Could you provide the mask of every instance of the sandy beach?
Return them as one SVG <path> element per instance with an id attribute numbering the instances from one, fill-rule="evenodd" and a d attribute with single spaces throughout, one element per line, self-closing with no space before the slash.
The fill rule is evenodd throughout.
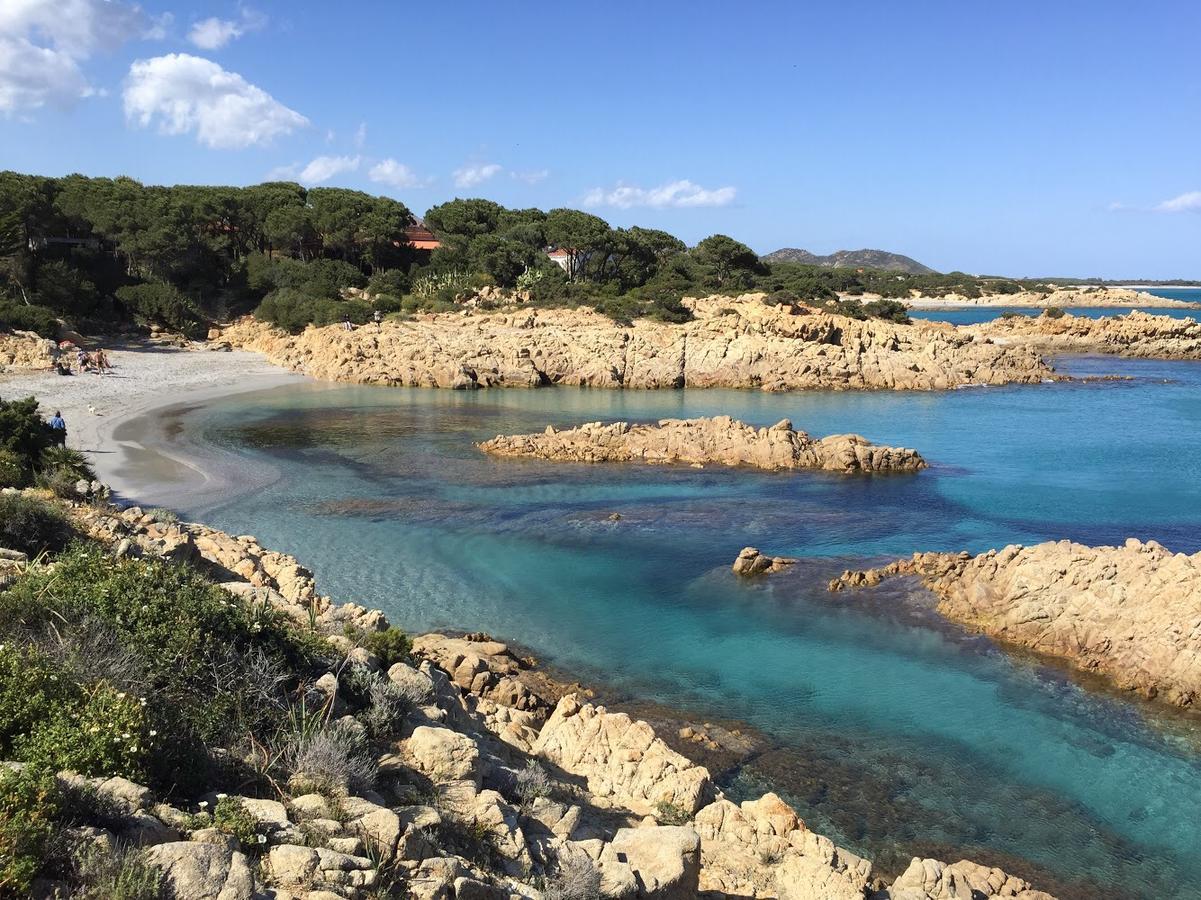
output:
<path id="1" fill-rule="evenodd" d="M 110 351 L 113 373 L 102 376 L 93 374 L 61 376 L 51 372 L 26 372 L 0 375 L 0 399 L 37 398 L 45 417 L 59 409 L 68 424 L 68 445 L 87 453 L 98 475 L 121 501 L 144 503 L 200 504 L 215 500 L 228 490 L 234 475 L 192 452 L 174 453 L 166 434 L 172 408 L 190 407 L 216 397 L 261 390 L 306 380 L 303 376 L 273 367 L 259 354 L 245 351 L 217 352 L 178 349 L 149 343 Z M 149 416 L 162 411 L 163 417 Z"/>

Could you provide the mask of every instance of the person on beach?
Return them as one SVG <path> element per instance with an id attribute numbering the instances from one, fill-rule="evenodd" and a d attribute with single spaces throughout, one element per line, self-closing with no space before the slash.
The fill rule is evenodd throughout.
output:
<path id="1" fill-rule="evenodd" d="M 81 348 L 78 348 L 76 355 L 76 359 L 79 373 L 84 373 L 90 370 L 91 363 L 91 359 L 88 353 Z"/>
<path id="2" fill-rule="evenodd" d="M 344 317 L 344 330 L 348 332 L 353 331 L 353 325 L 350 316 L 348 312 Z"/>
<path id="3" fill-rule="evenodd" d="M 98 372 L 102 375 L 112 371 L 105 349 L 99 349 L 95 355 L 95 362 Z"/>
<path id="4" fill-rule="evenodd" d="M 64 447 L 67 435 L 67 427 L 60 411 L 55 410 L 53 417 L 49 421 L 48 425 L 52 433 L 52 438 L 55 444 Z"/>
<path id="5" fill-rule="evenodd" d="M 373 320 L 378 331 L 382 327 L 382 323 L 383 315 L 381 311 L 377 309 L 373 313 Z"/>

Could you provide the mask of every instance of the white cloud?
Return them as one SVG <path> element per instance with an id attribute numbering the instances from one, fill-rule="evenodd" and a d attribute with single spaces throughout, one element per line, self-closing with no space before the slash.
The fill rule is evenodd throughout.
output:
<path id="1" fill-rule="evenodd" d="M 509 173 L 513 179 L 522 181 L 528 184 L 536 184 L 546 179 L 550 174 L 549 169 L 542 169 L 519 172 L 514 171 Z"/>
<path id="2" fill-rule="evenodd" d="M 476 186 L 492 178 L 503 169 L 500 165 L 493 163 L 465 166 L 453 171 L 455 187 L 467 188 Z"/>
<path id="3" fill-rule="evenodd" d="M 1201 191 L 1194 191 L 1181 194 L 1176 197 L 1162 202 L 1155 207 L 1155 211 L 1172 213 L 1181 212 L 1194 212 L 1201 213 Z"/>
<path id="4" fill-rule="evenodd" d="M 367 122 L 361 122 L 354 135 L 354 145 L 356 149 L 362 149 L 366 143 L 367 133 Z"/>
<path id="5" fill-rule="evenodd" d="M 433 179 L 419 177 L 407 166 L 392 158 L 388 158 L 379 162 L 370 169 L 368 176 L 372 181 L 395 188 L 416 188 L 428 185 Z"/>
<path id="6" fill-rule="evenodd" d="M 713 189 L 706 189 L 687 180 L 679 180 L 649 189 L 620 183 L 612 189 L 594 188 L 585 195 L 583 204 L 587 206 L 612 206 L 624 209 L 636 207 L 668 208 L 717 207 L 729 205 L 736 198 L 736 188 L 729 186 Z"/>
<path id="7" fill-rule="evenodd" d="M 240 19 L 234 20 L 212 17 L 195 22 L 188 33 L 188 39 L 193 45 L 206 50 L 216 50 L 251 31 L 257 30 L 265 26 L 267 22 L 266 16 L 248 8 L 242 8 Z"/>
<path id="8" fill-rule="evenodd" d="M 19 110 L 34 109 L 51 104 L 65 105 L 96 93 L 79 65 L 97 51 L 115 49 L 126 41 L 153 33 L 138 6 L 108 0 L 3 0 L 0 4 L 0 113 L 11 114 Z"/>
<path id="9" fill-rule="evenodd" d="M 309 124 L 305 117 L 280 103 L 260 88 L 209 60 L 187 54 L 171 54 L 135 62 L 131 65 L 124 89 L 124 106 L 127 119 L 143 128 L 157 122 L 160 133 L 176 135 L 194 132 L 199 143 L 215 148 L 230 149 L 265 144 L 277 136 L 290 133 Z"/>
<path id="10" fill-rule="evenodd" d="M 360 163 L 360 157 L 334 156 L 317 156 L 299 171 L 298 180 L 302 183 L 308 185 L 323 183 L 338 174 L 357 170 Z"/>

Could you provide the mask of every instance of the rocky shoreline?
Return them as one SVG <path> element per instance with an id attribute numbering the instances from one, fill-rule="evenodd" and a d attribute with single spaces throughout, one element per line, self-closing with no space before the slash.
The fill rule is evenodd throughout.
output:
<path id="1" fill-rule="evenodd" d="M 916 576 L 939 598 L 938 610 L 949 619 L 1000 640 L 1068 661 L 1082 671 L 1100 675 L 1116 686 L 1177 707 L 1194 707 L 1201 698 L 1201 554 L 1172 553 L 1154 541 L 1143 543 L 1131 538 L 1121 547 L 1090 547 L 1066 541 L 1049 542 L 1030 547 L 1015 545 L 981 554 L 915 553 L 912 558 L 867 571 L 848 571 L 830 583 L 831 591 L 871 587 L 890 577 Z"/>
<path id="2" fill-rule="evenodd" d="M 675 464 L 741 466 L 775 471 L 813 469 L 843 473 L 917 472 L 928 465 L 915 450 L 875 445 L 858 435 L 846 434 L 814 439 L 805 432 L 795 430 L 790 420 L 783 420 L 768 428 L 756 428 L 726 416 L 685 420 L 664 419 L 652 424 L 592 423 L 560 431 L 549 425 L 542 433 L 499 436 L 476 445 L 487 454 L 505 457 L 528 457 L 559 461 L 590 462 L 639 462 L 649 464 Z"/>
<path id="3" fill-rule="evenodd" d="M 534 663 L 482 634 L 456 638 L 431 633 L 413 641 L 413 666 L 399 661 L 385 672 L 388 681 L 421 698 L 392 737 L 391 749 L 378 759 L 378 790 L 334 796 L 293 787 L 284 797 L 225 797 L 250 816 L 259 844 L 251 847 L 124 778 L 82 780 L 64 772 L 59 778 L 105 797 L 115 811 L 104 826 L 88 826 L 80 840 L 134 843 L 179 898 L 317 900 L 368 897 L 387 869 L 403 879 L 408 896 L 419 898 L 677 898 L 707 896 L 779 897 L 788 900 L 935 900 L 955 896 L 1050 900 L 1022 880 L 990 867 L 917 858 L 889 885 L 873 876 L 871 863 L 815 834 L 773 793 L 738 805 L 723 797 L 708 770 L 672 749 L 646 724 L 538 680 Z M 115 557 L 144 556 L 203 569 L 236 601 L 308 624 L 346 657 L 313 683 L 343 727 L 354 728 L 359 703 L 351 687 L 355 671 L 382 672 L 380 661 L 349 636 L 388 628 L 382 613 L 353 604 L 337 604 L 317 592 L 312 575 L 290 556 L 264 548 L 253 538 L 162 518 L 155 513 L 91 504 L 65 507 L 78 529 L 110 548 Z M 449 851 L 437 835 L 463 828 L 490 848 L 486 858 Z M 534 778 L 537 791 L 519 786 Z"/>
<path id="4" fill-rule="evenodd" d="M 998 343 L 1021 345 L 1046 355 L 1096 353 L 1138 358 L 1188 360 L 1201 359 L 1201 322 L 1193 319 L 1149 314 L 1137 310 L 1122 316 L 1092 318 L 1067 314 L 1056 318 L 1045 315 L 1034 317 L 1020 316 L 999 319 L 978 325 L 962 326 L 961 330 Z"/>
<path id="5" fill-rule="evenodd" d="M 937 324 L 904 325 L 876 319 L 863 321 L 799 306 L 767 305 L 762 294 L 684 300 L 696 318 L 679 326 L 642 318 L 624 326 L 588 309 L 519 309 L 501 312 L 421 314 L 409 320 L 364 326 L 349 332 L 338 326 L 310 328 L 294 336 L 246 318 L 214 336 L 233 346 L 259 351 L 275 364 L 322 379 L 371 384 L 466 389 L 557 385 L 641 389 L 697 387 L 751 388 L 772 391 L 823 389 L 947 390 L 965 385 L 1034 384 L 1055 377 L 1052 368 L 1026 347 L 1004 345 Z"/>

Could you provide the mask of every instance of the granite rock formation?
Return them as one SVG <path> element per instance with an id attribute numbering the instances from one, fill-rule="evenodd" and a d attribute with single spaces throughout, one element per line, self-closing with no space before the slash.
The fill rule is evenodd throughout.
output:
<path id="1" fill-rule="evenodd" d="M 939 597 L 938 610 L 948 618 L 1009 643 L 1070 661 L 1080 669 L 1103 676 L 1119 687 L 1178 706 L 1191 707 L 1201 702 L 1201 554 L 1172 553 L 1157 543 L 1131 539 L 1119 547 L 1091 547 L 1067 541 L 1049 542 L 1030 547 L 1014 545 L 980 554 L 916 553 L 913 558 L 863 572 L 848 572 L 831 582 L 831 590 L 871 586 L 888 577 L 914 574 Z"/>
<path id="2" fill-rule="evenodd" d="M 1016 316 L 958 329 L 999 344 L 1014 346 L 1021 345 L 1043 354 L 1098 353 L 1141 358 L 1190 360 L 1201 359 L 1201 321 L 1134 311 L 1125 315 L 1091 318 L 1066 314 L 1058 318 L 1042 315 L 1036 317 Z"/>
<path id="3" fill-rule="evenodd" d="M 589 423 L 572 429 L 558 430 L 550 426 L 542 433 L 502 436 L 480 443 L 479 448 L 492 455 L 533 457 L 550 460 L 585 462 L 639 462 L 657 464 L 681 463 L 699 465 L 745 466 L 770 470 L 815 469 L 845 473 L 913 472 L 927 467 L 925 460 L 914 450 L 874 445 L 859 435 L 847 434 L 814 439 L 805 432 L 795 430 L 787 418 L 768 428 L 756 428 L 725 416 L 684 420 L 666 418 L 653 424 Z"/>
<path id="4" fill-rule="evenodd" d="M 696 318 L 681 325 L 642 319 L 625 326 L 589 309 L 512 309 L 502 312 L 421 314 L 411 319 L 364 326 L 348 332 L 338 326 L 312 328 L 294 336 L 247 318 L 222 331 L 220 339 L 234 346 L 262 352 L 273 363 L 322 379 L 363 383 L 467 389 L 556 385 L 626 388 L 730 387 L 790 390 L 811 388 L 937 390 L 961 386 L 1040 382 L 1053 376 L 1052 370 L 1027 347 L 998 345 L 983 337 L 931 323 L 903 325 L 880 320 L 862 321 L 796 306 L 766 306 L 762 294 L 685 300 Z"/>

